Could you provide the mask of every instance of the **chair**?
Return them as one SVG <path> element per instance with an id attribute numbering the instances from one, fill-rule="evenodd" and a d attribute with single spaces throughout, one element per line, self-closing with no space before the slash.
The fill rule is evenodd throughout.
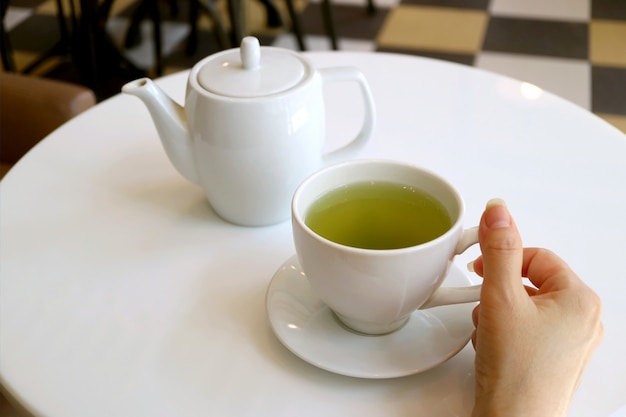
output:
<path id="1" fill-rule="evenodd" d="M 190 0 L 191 4 L 189 22 L 191 26 L 191 32 L 188 39 L 187 52 L 190 56 L 194 52 L 197 44 L 197 21 L 199 9 L 203 11 L 213 20 L 215 27 L 214 31 L 220 49 L 226 49 L 230 47 L 239 45 L 244 35 L 243 28 L 242 0 L 227 0 L 230 17 L 231 30 L 230 43 L 227 37 L 217 9 L 215 5 L 215 0 Z M 152 20 L 156 62 L 156 75 L 162 75 L 161 36 L 160 19 L 156 0 L 141 0 L 131 19 L 131 24 L 125 38 L 125 47 L 131 47 L 140 42 L 139 24 L 143 18 L 148 17 Z M 321 4 L 324 24 L 327 33 L 333 50 L 338 50 L 338 39 L 334 22 L 331 0 L 322 0 Z M 286 4 L 291 23 L 291 29 L 295 36 L 300 50 L 305 51 L 306 47 L 298 13 L 296 12 L 293 0 L 286 0 Z M 272 0 L 257 0 L 265 7 L 268 27 L 278 27 L 282 25 L 283 21 Z M 376 8 L 373 0 L 367 0 L 366 14 L 371 15 L 376 13 Z M 170 0 L 170 6 L 172 13 L 176 13 L 175 1 Z"/>
<path id="2" fill-rule="evenodd" d="M 140 24 L 143 19 L 148 18 L 152 21 L 155 61 L 155 71 L 156 75 L 162 75 L 163 67 L 161 23 L 161 19 L 158 4 L 158 0 L 141 0 L 132 15 L 130 24 L 127 33 L 125 37 L 124 46 L 128 48 L 135 46 L 141 42 Z M 198 34 L 197 25 L 198 18 L 201 11 L 207 14 L 214 24 L 214 31 L 220 49 L 226 49 L 230 47 L 230 43 L 228 39 L 219 13 L 214 0 L 190 0 L 189 19 L 189 23 L 191 27 L 191 31 L 188 38 L 186 51 L 190 56 L 194 52 L 197 46 L 197 38 Z M 169 0 L 169 5 L 172 15 L 178 14 L 178 6 L 175 0 Z"/>
<path id="3" fill-rule="evenodd" d="M 59 29 L 61 39 L 53 46 L 48 50 L 43 52 L 41 56 L 24 68 L 19 71 L 25 73 L 30 73 L 47 60 L 54 56 L 64 56 L 70 54 L 70 39 L 67 24 L 64 15 L 64 8 L 62 0 L 55 0 L 57 8 L 57 18 Z M 0 3 L 0 55 L 3 68 L 5 71 L 16 72 L 17 70 L 13 57 L 13 52 L 9 34 L 5 29 L 4 19 L 8 10 L 9 4 L 9 0 L 2 0 Z"/>
<path id="4" fill-rule="evenodd" d="M 334 21 L 332 5 L 330 0 L 322 0 L 321 4 L 322 12 L 323 22 L 333 50 L 338 50 L 338 39 Z M 287 7 L 292 23 L 292 30 L 296 38 L 300 50 L 305 51 L 306 48 L 303 35 L 298 17 L 292 0 L 286 0 Z M 376 14 L 376 7 L 373 0 L 367 0 L 366 14 L 371 15 Z"/>
<path id="5" fill-rule="evenodd" d="M 95 105 L 96 101 L 93 91 L 85 87 L 66 82 L 13 73 L 0 72 L 0 179 L 27 152 L 42 139 L 65 122 L 87 109 Z"/>

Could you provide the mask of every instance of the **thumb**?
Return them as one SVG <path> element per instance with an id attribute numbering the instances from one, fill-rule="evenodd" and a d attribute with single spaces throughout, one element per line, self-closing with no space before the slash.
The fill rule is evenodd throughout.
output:
<path id="1" fill-rule="evenodd" d="M 481 295 L 481 302 L 490 299 L 509 300 L 527 294 L 521 282 L 523 255 L 522 241 L 516 226 L 503 200 L 493 199 L 488 202 L 479 226 L 479 239 L 482 255 L 483 288 Z"/>

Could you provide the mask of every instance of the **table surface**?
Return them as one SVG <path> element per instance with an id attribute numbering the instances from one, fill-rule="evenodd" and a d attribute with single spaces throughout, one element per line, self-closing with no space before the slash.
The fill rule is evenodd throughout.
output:
<path id="1" fill-rule="evenodd" d="M 303 362 L 281 345 L 270 329 L 265 312 L 265 292 L 273 273 L 294 251 L 289 222 L 265 228 L 242 228 L 224 222 L 213 213 L 199 188 L 184 180 L 167 161 L 145 107 L 133 96 L 116 96 L 83 114 L 51 134 L 14 167 L 0 184 L 0 381 L 8 392 L 36 416 L 64 417 L 103 416 L 320 416 L 469 415 L 473 404 L 474 354 L 471 344 L 447 362 L 427 372 L 397 379 L 371 380 L 334 375 Z M 604 301 L 605 340 L 590 363 L 570 411 L 570 416 L 623 416 L 626 404 L 626 301 L 626 279 L 620 263 L 626 258 L 626 136 L 585 110 L 533 86 L 473 68 L 427 59 L 393 54 L 328 52 L 307 54 L 319 67 L 355 65 L 365 72 L 377 104 L 378 124 L 374 140 L 360 156 L 392 159 L 418 164 L 440 173 L 458 187 L 467 202 L 466 226 L 476 225 L 488 198 L 504 197 L 516 219 L 526 246 L 546 246 L 563 256 Z M 327 149 L 334 148 L 358 129 L 363 114 L 356 85 L 336 83 L 326 86 L 328 138 Z M 182 102 L 186 72 L 159 79 L 159 84 L 176 99 Z M 456 259 L 462 266 L 477 255 L 476 247 Z"/>

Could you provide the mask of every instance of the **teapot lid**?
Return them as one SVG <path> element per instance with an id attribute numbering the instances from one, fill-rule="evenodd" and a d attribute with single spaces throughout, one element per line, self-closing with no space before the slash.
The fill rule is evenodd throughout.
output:
<path id="1" fill-rule="evenodd" d="M 261 48 L 257 38 L 250 36 L 243 38 L 240 49 L 233 49 L 217 54 L 214 58 L 207 61 L 200 70 L 197 77 L 200 85 L 207 90 L 219 95 L 237 98 L 244 98 L 261 97 L 279 93 L 287 90 L 298 84 L 306 74 L 306 65 L 296 54 L 279 48 L 267 47 Z"/>

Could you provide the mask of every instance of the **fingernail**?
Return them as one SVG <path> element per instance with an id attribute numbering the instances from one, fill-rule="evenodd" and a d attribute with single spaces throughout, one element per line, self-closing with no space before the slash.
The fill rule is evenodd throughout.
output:
<path id="1" fill-rule="evenodd" d="M 507 228 L 511 226 L 511 218 L 509 213 L 506 207 L 504 200 L 497 198 L 489 200 L 486 206 L 485 223 L 488 228 L 493 229 L 503 228 Z"/>
<path id="2" fill-rule="evenodd" d="M 467 270 L 470 272 L 475 272 L 474 266 L 474 262 L 476 261 L 472 261 L 467 264 Z"/>

